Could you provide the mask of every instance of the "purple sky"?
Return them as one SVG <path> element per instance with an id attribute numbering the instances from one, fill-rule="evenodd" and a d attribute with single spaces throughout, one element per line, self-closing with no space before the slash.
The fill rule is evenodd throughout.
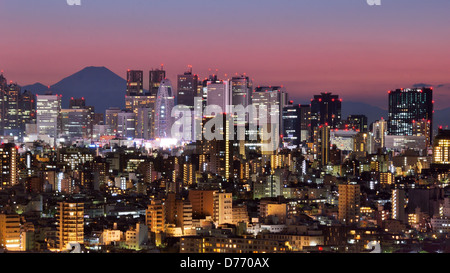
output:
<path id="1" fill-rule="evenodd" d="M 230 77 L 236 73 L 245 73 L 254 79 L 256 85 L 284 85 L 297 103 L 308 102 L 313 95 L 322 92 L 332 92 L 340 95 L 344 100 L 364 102 L 387 108 L 387 90 L 422 83 L 435 85 L 436 109 L 450 107 L 450 51 L 450 0 L 383 0 L 380 7 L 368 6 L 364 0 L 176 0 L 82 0 L 82 7 L 68 6 L 65 0 L 0 0 L 1 37 L 0 42 L 0 68 L 8 79 L 23 85 L 39 82 L 50 85 L 87 66 L 105 66 L 125 78 L 127 68 L 147 71 L 163 63 L 172 81 L 190 65 L 203 78 L 217 69 L 220 78 Z"/>

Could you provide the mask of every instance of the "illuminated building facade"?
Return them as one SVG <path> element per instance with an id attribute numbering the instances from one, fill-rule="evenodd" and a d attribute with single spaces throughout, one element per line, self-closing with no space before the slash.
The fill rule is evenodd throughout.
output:
<path id="1" fill-rule="evenodd" d="M 388 131 L 390 135 L 405 136 L 413 136 L 413 124 L 417 121 L 426 120 L 427 125 L 429 123 L 429 128 L 433 128 L 433 88 L 415 88 L 413 89 L 398 89 L 389 91 L 389 106 L 388 108 L 389 112 Z M 430 135 L 427 139 L 432 140 L 431 130 Z"/>
<path id="2" fill-rule="evenodd" d="M 59 202 L 57 216 L 58 214 L 58 247 L 60 251 L 66 249 L 68 243 L 75 243 L 84 244 L 84 203 Z"/>

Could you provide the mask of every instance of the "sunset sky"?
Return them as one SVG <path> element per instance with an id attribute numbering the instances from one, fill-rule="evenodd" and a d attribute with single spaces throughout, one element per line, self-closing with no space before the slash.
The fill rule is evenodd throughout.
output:
<path id="1" fill-rule="evenodd" d="M 149 69 L 158 67 L 163 63 L 171 80 L 176 83 L 176 75 L 185 71 L 187 65 L 192 65 L 194 71 L 203 78 L 217 70 L 221 78 L 231 77 L 236 73 L 245 73 L 254 79 L 255 85 L 284 85 L 292 98 L 300 103 L 309 101 L 312 96 L 320 92 L 332 92 L 340 95 L 344 100 L 359 101 L 387 108 L 387 90 L 422 83 L 435 85 L 436 109 L 450 107 L 450 0 L 382 0 L 382 6 L 368 6 L 365 0 L 106 0 L 82 0 L 82 6 L 68 6 L 65 0 L 0 0 L 0 67 L 6 78 L 23 85 L 40 82 L 48 86 L 87 66 L 105 66 L 124 78 L 128 69 L 143 69 L 147 80 Z"/>

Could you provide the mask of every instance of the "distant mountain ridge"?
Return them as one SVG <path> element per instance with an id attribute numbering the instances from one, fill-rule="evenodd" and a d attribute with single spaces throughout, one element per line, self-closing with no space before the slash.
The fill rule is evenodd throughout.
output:
<path id="1" fill-rule="evenodd" d="M 62 108 L 68 108 L 71 97 L 78 98 L 85 97 L 87 105 L 94 106 L 97 113 L 105 113 L 105 110 L 111 107 L 116 107 L 125 108 L 125 101 L 124 99 L 126 87 L 126 80 L 105 67 L 99 67 L 89 66 L 63 79 L 55 84 L 50 86 L 50 88 L 39 83 L 22 87 L 22 90 L 29 90 L 37 94 L 45 94 L 46 91 L 51 90 L 55 94 L 62 94 Z"/>

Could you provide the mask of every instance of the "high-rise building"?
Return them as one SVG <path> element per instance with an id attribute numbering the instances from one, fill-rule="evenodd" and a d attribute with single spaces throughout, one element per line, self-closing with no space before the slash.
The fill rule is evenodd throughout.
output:
<path id="1" fill-rule="evenodd" d="M 330 138 L 330 130 L 331 132 L 330 126 L 326 125 L 320 125 L 315 132 L 314 142 L 316 158 L 321 164 L 322 166 L 326 166 L 329 163 L 330 159 L 330 149 L 331 145 Z"/>
<path id="2" fill-rule="evenodd" d="M 76 109 L 61 109 L 60 114 L 61 112 L 61 131 L 60 136 L 66 136 L 69 140 L 73 140 L 79 138 L 88 138 L 89 116 L 90 116 L 89 109 L 80 108 Z"/>
<path id="3" fill-rule="evenodd" d="M 6 121 L 6 117 L 7 97 L 7 89 L 8 87 L 7 80 L 3 75 L 1 72 L 0 77 L 0 135 L 3 135 L 5 123 Z"/>
<path id="4" fill-rule="evenodd" d="M 36 95 L 35 95 L 31 92 L 26 90 L 20 95 L 19 100 L 19 129 L 20 127 L 19 136 L 19 140 L 23 138 L 26 128 L 26 124 L 35 124 L 36 122 Z"/>
<path id="5" fill-rule="evenodd" d="M 58 218 L 58 246 L 59 250 L 64 250 L 67 248 L 67 244 L 71 243 L 75 243 L 84 244 L 84 203 L 60 202 L 58 204 L 57 220 Z"/>
<path id="6" fill-rule="evenodd" d="M 231 104 L 234 106 L 238 106 L 242 105 L 245 108 L 252 104 L 252 100 L 253 84 L 249 77 L 245 75 L 240 75 L 242 76 L 238 76 L 232 77 L 230 82 L 231 94 Z M 237 121 L 243 123 L 248 122 L 249 115 L 247 114 L 244 121 L 243 117 L 238 117 Z"/>
<path id="7" fill-rule="evenodd" d="M 151 138 L 152 134 L 151 130 L 152 130 L 153 113 L 155 112 L 153 108 L 155 100 L 155 96 L 145 95 L 140 96 L 126 96 L 125 100 L 126 104 L 126 110 L 133 112 L 136 117 L 135 132 L 135 138 L 143 138 L 147 139 Z"/>
<path id="8" fill-rule="evenodd" d="M 18 184 L 19 180 L 19 157 L 18 153 L 17 148 L 14 143 L 4 143 L 0 145 L 0 168 L 1 172 L 0 173 L 1 183 L 0 188 L 4 188 Z"/>
<path id="9" fill-rule="evenodd" d="M 126 95 L 129 96 L 137 96 L 144 95 L 143 84 L 143 71 L 137 70 L 128 70 L 127 73 L 127 86 Z"/>
<path id="10" fill-rule="evenodd" d="M 357 131 L 363 132 L 367 132 L 368 130 L 368 121 L 367 116 L 363 115 L 350 115 L 347 120 L 348 124 L 350 124 L 352 128 L 353 129 Z"/>
<path id="11" fill-rule="evenodd" d="M 105 114 L 105 126 L 106 124 L 109 128 L 111 134 L 114 135 L 117 133 L 118 125 L 118 116 L 121 111 L 121 109 L 116 107 L 112 107 L 108 109 L 106 109 Z"/>
<path id="12" fill-rule="evenodd" d="M 273 153 L 278 147 L 277 143 L 280 143 L 279 138 L 283 130 L 283 116 L 282 118 L 283 109 L 288 103 L 288 95 L 284 87 L 276 86 L 258 86 L 254 91 L 252 98 L 252 105 L 256 108 L 258 115 L 256 118 L 259 124 L 267 123 L 270 128 L 267 132 L 270 132 L 271 137 L 272 149 L 268 149 L 267 151 L 263 151 L 263 153 Z M 263 121 L 259 120 L 259 116 L 265 112 L 267 115 L 267 120 Z M 261 139 L 262 143 L 267 140 Z"/>
<path id="13" fill-rule="evenodd" d="M 342 223 L 347 225 L 351 225 L 359 223 L 360 205 L 360 186 L 356 184 L 340 184 L 338 188 L 339 197 L 338 202 L 338 220 Z"/>
<path id="14" fill-rule="evenodd" d="M 188 71 L 181 75 L 178 75 L 177 80 L 177 105 L 184 105 L 188 107 L 192 110 L 194 109 L 194 100 L 197 95 L 198 81 L 198 75 L 192 74 L 192 67 L 189 67 Z"/>
<path id="15" fill-rule="evenodd" d="M 0 247 L 10 251 L 20 251 L 21 249 L 20 221 L 20 216 L 17 214 L 8 214 L 2 213 L 0 216 Z"/>
<path id="16" fill-rule="evenodd" d="M 174 104 L 174 97 L 170 80 L 164 79 L 161 83 L 158 92 L 156 100 L 155 115 L 154 134 L 155 138 L 171 138 L 171 128 L 173 123 L 173 119 L 171 115 Z"/>
<path id="17" fill-rule="evenodd" d="M 433 147 L 433 164 L 435 165 L 446 166 L 450 169 L 450 130 L 447 130 L 439 129 L 437 136 L 434 138 Z"/>
<path id="18" fill-rule="evenodd" d="M 134 113 L 130 111 L 121 111 L 121 112 L 117 114 L 117 134 L 123 137 L 128 138 L 133 138 L 135 137 L 135 133 L 136 117 Z"/>
<path id="19" fill-rule="evenodd" d="M 219 106 L 222 114 L 228 112 L 228 108 L 231 104 L 231 96 L 229 86 L 229 81 L 225 80 L 218 80 L 216 76 L 212 78 L 207 82 L 207 106 L 214 105 Z"/>
<path id="20" fill-rule="evenodd" d="M 413 89 L 398 89 L 389 91 L 389 112 L 388 131 L 390 135 L 403 136 L 413 136 L 413 122 L 418 121 L 425 120 L 430 123 L 429 127 L 433 129 L 433 100 L 432 98 L 433 88 L 415 88 Z M 429 143 L 431 144 L 432 138 L 431 131 L 430 129 Z"/>
<path id="21" fill-rule="evenodd" d="M 37 95 L 36 113 L 37 119 L 37 131 L 39 135 L 45 135 L 55 139 L 58 135 L 58 131 L 60 122 L 61 99 L 61 95 L 53 95 L 50 94 L 46 95 Z"/>
<path id="22" fill-rule="evenodd" d="M 232 194 L 230 193 L 226 193 L 216 192 L 214 195 L 214 201 L 213 220 L 217 225 L 228 224 L 232 224 L 233 219 L 232 202 Z"/>
<path id="23" fill-rule="evenodd" d="M 407 221 L 406 216 L 405 209 L 406 201 L 405 190 L 401 189 L 396 189 L 392 190 L 391 202 L 392 206 L 392 219 L 401 220 L 399 221 L 405 222 Z"/>
<path id="24" fill-rule="evenodd" d="M 373 146 L 373 151 L 371 152 L 376 152 L 380 149 L 383 149 L 385 146 L 385 137 L 387 133 L 387 124 L 386 120 L 382 119 L 378 121 L 376 121 L 372 124 L 372 128 Z"/>
<path id="25" fill-rule="evenodd" d="M 150 71 L 149 72 L 149 91 L 150 95 L 156 96 L 159 90 L 161 83 L 166 77 L 166 72 L 163 67 L 162 64 L 160 69 L 153 69 Z"/>
<path id="26" fill-rule="evenodd" d="M 166 210 L 164 202 L 160 200 L 152 200 L 146 211 L 146 224 L 151 232 L 154 233 L 161 233 L 166 231 Z"/>
<path id="27" fill-rule="evenodd" d="M 19 118 L 19 100 L 21 88 L 17 83 L 10 83 L 7 88 L 7 93 L 6 116 L 6 121 L 4 125 L 4 134 L 7 135 L 15 135 L 15 136 L 19 135 L 20 128 L 19 123 L 20 125 Z"/>
<path id="28" fill-rule="evenodd" d="M 321 125 L 329 124 L 327 125 L 331 127 L 331 129 L 335 129 L 339 124 L 341 120 L 341 107 L 342 101 L 338 95 L 332 95 L 332 93 L 321 93 L 321 95 L 315 95 L 311 102 L 311 126 L 313 131 L 317 129 Z"/>
<path id="29" fill-rule="evenodd" d="M 294 105 L 291 103 L 283 108 L 283 112 L 282 116 L 283 120 L 283 126 L 282 141 L 284 145 L 288 147 L 297 146 L 301 143 L 301 110 L 300 105 Z"/>

